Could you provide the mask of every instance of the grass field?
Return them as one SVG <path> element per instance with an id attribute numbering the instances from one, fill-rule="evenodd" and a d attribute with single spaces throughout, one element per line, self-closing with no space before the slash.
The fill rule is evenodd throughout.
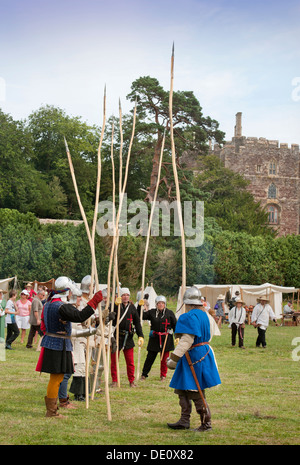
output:
<path id="1" fill-rule="evenodd" d="M 177 421 L 180 411 L 177 397 L 168 385 L 173 372 L 169 370 L 166 382 L 161 382 L 159 378 L 159 362 L 157 358 L 148 379 L 138 383 L 136 390 L 128 387 L 123 353 L 120 358 L 121 388 L 110 389 L 112 421 L 108 421 L 104 394 L 99 394 L 86 410 L 84 403 L 80 402 L 76 410 L 68 410 L 64 419 L 46 419 L 44 401 L 49 375 L 35 372 L 35 367 L 39 353 L 35 349 L 27 349 L 17 339 L 13 345 L 15 350 L 5 352 L 6 360 L 0 362 L 1 397 L 0 410 L 1 445 L 168 445 L 267 445 L 300 445 L 300 402 L 299 385 L 300 362 L 296 344 L 300 346 L 300 327 L 275 327 L 272 323 L 267 330 L 267 349 L 255 348 L 256 330 L 251 326 L 245 326 L 245 350 L 231 347 L 230 330 L 226 324 L 221 327 L 221 337 L 215 337 L 212 342 L 218 364 L 222 385 L 205 391 L 212 414 L 212 432 L 198 433 L 191 430 L 199 425 L 199 418 L 193 407 L 190 430 L 180 431 L 170 430 L 165 423 Z M 149 327 L 144 323 L 145 342 L 142 352 L 142 365 L 145 358 Z"/>

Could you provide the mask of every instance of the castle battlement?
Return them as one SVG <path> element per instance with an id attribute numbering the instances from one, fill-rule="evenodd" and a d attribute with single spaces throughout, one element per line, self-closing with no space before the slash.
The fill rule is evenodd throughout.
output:
<path id="1" fill-rule="evenodd" d="M 240 174 L 250 182 L 248 189 L 253 194 L 254 198 L 264 206 L 269 215 L 269 223 L 277 230 L 280 235 L 291 234 L 299 234 L 300 230 L 300 159 L 299 144 L 290 144 L 276 140 L 271 140 L 261 137 L 246 137 L 242 135 L 242 113 L 238 112 L 236 116 L 236 123 L 232 140 L 226 142 L 222 147 L 215 143 L 212 153 L 219 157 L 226 167 Z"/>
<path id="2" fill-rule="evenodd" d="M 237 152 L 246 147 L 256 146 L 262 150 L 274 149 L 285 150 L 289 150 L 295 153 L 299 153 L 299 144 L 292 143 L 289 147 L 289 143 L 284 143 L 277 140 L 271 140 L 261 137 L 260 138 L 254 137 L 249 137 L 242 136 L 238 137 L 233 137 L 231 141 L 226 141 L 222 149 L 230 149 L 234 147 Z M 218 151 L 222 148 L 217 144 L 215 144 L 213 151 Z"/>

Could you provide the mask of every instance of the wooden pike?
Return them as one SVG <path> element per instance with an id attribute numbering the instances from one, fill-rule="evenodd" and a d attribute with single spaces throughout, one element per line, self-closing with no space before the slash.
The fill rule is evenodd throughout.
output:
<path id="1" fill-rule="evenodd" d="M 169 108 L 170 130 L 171 145 L 172 159 L 172 163 L 176 190 L 177 206 L 179 221 L 181 235 L 182 255 L 182 281 L 181 290 L 182 302 L 186 287 L 186 258 L 185 235 L 183 222 L 181 200 L 178 176 L 177 170 L 176 159 L 176 155 L 174 138 L 173 123 L 173 99 L 174 77 L 174 42 L 173 44 L 172 50 L 171 65 L 171 77 L 169 99 Z"/>
<path id="2" fill-rule="evenodd" d="M 100 140 L 97 153 L 97 177 L 96 192 L 94 212 L 93 222 L 92 227 L 91 239 L 95 248 L 95 235 L 98 212 L 99 198 L 100 193 L 101 173 L 102 166 L 101 159 L 101 151 L 105 128 L 106 116 L 106 84 L 104 90 L 103 107 L 103 121 L 101 133 Z M 85 381 L 85 396 L 86 408 L 89 408 L 89 375 L 90 353 L 90 339 L 87 337 L 86 352 Z M 92 264 L 91 277 L 91 289 L 90 293 L 93 294 L 93 285 L 97 271 Z M 98 371 L 95 371 L 95 376 L 94 381 L 96 380 Z M 101 312 L 99 309 L 99 319 L 101 319 Z M 93 392 L 91 398 L 94 399 Z M 99 290 L 99 284 L 97 289 L 95 290 Z M 90 320 L 88 320 L 88 324 L 90 324 Z"/>
<path id="3" fill-rule="evenodd" d="M 164 147 L 165 143 L 165 130 L 164 132 L 162 143 L 159 163 L 156 186 L 153 200 L 152 202 L 150 215 L 147 234 L 145 249 L 143 262 L 142 275 L 141 301 L 139 303 L 141 308 L 140 313 L 140 317 L 141 325 L 143 325 L 143 317 L 144 297 L 145 279 L 146 265 L 149 245 L 151 230 L 153 217 L 159 188 L 161 172 L 161 168 L 162 164 Z M 140 370 L 141 346 L 138 348 L 138 352 L 137 375 L 137 380 L 139 380 Z"/>
<path id="4" fill-rule="evenodd" d="M 119 237 L 119 221 L 123 203 L 124 195 L 127 183 L 130 159 L 133 141 L 135 132 L 136 118 L 136 110 L 137 102 L 135 102 L 134 112 L 133 117 L 133 124 L 131 137 L 129 146 L 128 151 L 125 172 L 124 181 L 122 185 L 122 180 L 119 180 L 119 188 L 120 190 L 118 211 L 115 226 L 115 232 L 113 238 L 108 269 L 107 286 L 108 292 L 108 296 L 106 304 L 105 311 L 109 311 L 108 310 L 110 303 L 110 296 L 111 274 L 113 262 L 115 263 L 114 257 L 117 252 Z M 118 317 L 117 320 L 117 326 L 116 330 L 117 336 L 117 352 L 118 350 Z M 107 363 L 109 362 L 109 358 L 110 354 L 108 350 L 107 357 Z M 121 105 L 119 100 L 119 110 L 121 115 Z M 120 306 L 118 303 L 118 316 L 120 311 Z M 121 159 L 122 153 L 120 148 L 120 157 Z M 122 134 L 122 127 L 120 124 L 120 129 Z M 121 135 L 121 139 L 123 142 L 123 136 Z M 119 280 L 118 282 L 118 290 L 119 288 Z M 117 373 L 118 371 L 118 364 L 117 366 Z M 115 302 L 113 300 L 112 304 Z"/>
<path id="5" fill-rule="evenodd" d="M 64 136 L 64 140 L 71 174 L 76 195 L 80 210 L 84 223 L 90 247 L 91 254 L 92 258 L 92 268 L 95 273 L 95 278 L 96 290 L 99 291 L 99 285 L 95 253 L 95 247 L 94 245 L 84 209 L 81 202 L 80 196 L 78 190 L 76 178 L 70 153 L 67 142 Z M 107 409 L 108 420 L 111 421 L 111 412 L 109 396 L 108 382 L 105 381 L 105 393 Z M 102 318 L 99 318 L 100 322 L 100 326 L 102 347 L 103 353 L 105 349 L 104 330 Z M 104 357 L 104 373 L 108 374 L 108 368 L 106 363 L 106 359 Z M 99 304 L 98 309 L 99 315 L 101 315 L 101 309 Z M 108 381 L 108 375 L 105 377 Z M 99 145 L 99 151 L 100 149 L 100 143 Z"/>

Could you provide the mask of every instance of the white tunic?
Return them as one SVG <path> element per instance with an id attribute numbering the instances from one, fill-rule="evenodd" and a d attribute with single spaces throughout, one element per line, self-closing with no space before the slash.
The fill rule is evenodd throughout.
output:
<path id="1" fill-rule="evenodd" d="M 233 307 L 229 312 L 229 317 L 228 315 L 229 321 L 229 327 L 231 327 L 232 323 L 235 323 L 236 325 L 240 325 L 244 323 L 246 318 L 246 312 L 244 307 L 241 307 L 240 309 L 237 307 Z"/>
<path id="2" fill-rule="evenodd" d="M 261 329 L 266 330 L 269 324 L 269 320 L 272 319 L 276 319 L 276 317 L 270 305 L 269 304 L 263 305 L 259 303 L 254 308 L 252 313 L 251 322 L 255 322 L 258 326 L 259 324 Z"/>

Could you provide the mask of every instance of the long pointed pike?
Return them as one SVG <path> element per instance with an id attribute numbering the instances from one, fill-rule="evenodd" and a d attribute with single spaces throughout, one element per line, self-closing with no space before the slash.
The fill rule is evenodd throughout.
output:
<path id="1" fill-rule="evenodd" d="M 177 169 L 176 160 L 176 155 L 174 138 L 173 125 L 173 99 L 174 77 L 174 41 L 173 43 L 171 61 L 171 77 L 169 97 L 169 108 L 170 130 L 171 143 L 172 161 L 173 170 L 176 189 L 177 207 L 181 235 L 182 255 L 182 280 L 181 291 L 182 301 L 186 288 L 186 258 L 185 235 L 183 221 L 181 200 L 179 184 Z"/>

